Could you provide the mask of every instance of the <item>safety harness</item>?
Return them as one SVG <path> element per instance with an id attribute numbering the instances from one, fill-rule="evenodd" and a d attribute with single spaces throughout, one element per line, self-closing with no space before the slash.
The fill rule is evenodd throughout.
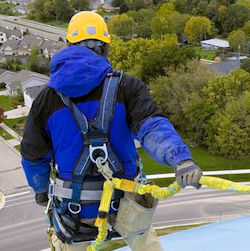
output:
<path id="1" fill-rule="evenodd" d="M 115 177 L 122 177 L 123 173 L 123 168 L 112 148 L 109 141 L 109 129 L 113 116 L 115 105 L 117 90 L 123 74 L 123 71 L 112 71 L 107 74 L 103 84 L 103 90 L 100 102 L 98 114 L 94 120 L 89 121 L 86 117 L 77 107 L 68 96 L 58 92 L 58 94 L 65 105 L 70 109 L 79 128 L 84 145 L 74 166 L 73 173 L 73 178 L 72 182 L 66 181 L 56 178 L 54 183 L 49 186 L 49 196 L 51 201 L 52 215 L 52 221 L 58 237 L 64 242 L 70 244 L 94 240 L 98 233 L 98 229 L 81 222 L 80 218 L 80 214 L 82 210 L 82 205 L 99 203 L 101 199 L 104 181 L 85 181 L 86 175 L 90 168 L 98 169 L 97 166 L 104 167 L 98 171 L 107 179 Z M 106 215 L 97 215 L 101 218 L 106 217 Z M 102 162 L 97 165 L 97 159 Z M 107 165 L 106 171 L 105 164 Z"/>

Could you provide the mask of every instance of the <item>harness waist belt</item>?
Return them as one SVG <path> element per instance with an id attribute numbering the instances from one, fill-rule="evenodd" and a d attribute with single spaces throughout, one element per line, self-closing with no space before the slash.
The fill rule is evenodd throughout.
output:
<path id="1" fill-rule="evenodd" d="M 59 186 L 56 184 L 51 184 L 49 188 L 49 196 L 53 196 L 61 198 L 70 199 L 72 198 L 73 190 L 70 188 L 66 188 Z M 103 191 L 101 190 L 82 190 L 81 193 L 80 200 L 83 201 L 100 201 L 102 196 Z M 114 196 L 111 198 L 114 199 Z"/>

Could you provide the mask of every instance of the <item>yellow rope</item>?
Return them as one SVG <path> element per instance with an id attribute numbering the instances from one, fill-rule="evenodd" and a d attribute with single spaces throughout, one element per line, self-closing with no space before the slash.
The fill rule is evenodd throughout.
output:
<path id="1" fill-rule="evenodd" d="M 102 197 L 99 209 L 99 212 L 103 212 L 108 213 L 110 208 L 110 204 L 114 188 L 127 192 L 137 193 L 141 195 L 148 193 L 152 195 L 156 199 L 166 199 L 174 195 L 179 192 L 181 188 L 175 180 L 172 184 L 165 188 L 161 188 L 155 185 L 146 185 L 132 181 L 123 179 L 113 178 L 114 179 L 105 181 L 104 186 Z M 241 193 L 250 193 L 250 186 L 239 184 L 223 179 L 214 177 L 202 176 L 199 182 L 202 185 L 206 185 L 211 188 L 221 190 L 233 191 Z M 101 249 L 105 240 L 107 236 L 107 219 L 97 217 L 95 224 L 98 228 L 99 233 L 96 240 L 92 245 L 88 247 L 87 251 L 97 251 Z"/>

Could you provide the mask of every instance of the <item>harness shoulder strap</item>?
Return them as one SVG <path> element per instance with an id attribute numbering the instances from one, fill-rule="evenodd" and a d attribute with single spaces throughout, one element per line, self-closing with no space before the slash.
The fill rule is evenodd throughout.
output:
<path id="1" fill-rule="evenodd" d="M 79 110 L 75 104 L 73 103 L 69 97 L 61 93 L 57 92 L 57 93 L 60 97 L 64 104 L 71 110 L 79 128 L 84 135 L 87 134 L 89 126 L 88 123 L 88 121 L 85 115 L 81 112 Z"/>
<path id="2" fill-rule="evenodd" d="M 110 123 L 112 120 L 115 106 L 115 102 L 118 88 L 121 81 L 122 75 L 123 77 L 123 72 L 121 71 L 114 71 L 109 73 L 106 77 L 104 81 L 104 85 L 102 95 L 100 102 L 99 110 L 96 121 L 95 120 L 94 126 L 99 129 L 101 129 L 104 134 L 108 133 Z"/>

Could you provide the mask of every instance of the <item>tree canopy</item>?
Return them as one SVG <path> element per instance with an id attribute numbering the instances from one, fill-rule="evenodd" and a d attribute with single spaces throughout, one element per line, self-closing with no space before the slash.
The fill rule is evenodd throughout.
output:
<path id="1" fill-rule="evenodd" d="M 199 16 L 197 17 L 192 17 L 187 21 L 185 29 L 185 33 L 187 34 L 189 42 L 194 44 L 197 43 L 202 40 L 207 38 L 207 34 L 208 36 L 211 32 L 211 22 L 208 18 Z"/>

